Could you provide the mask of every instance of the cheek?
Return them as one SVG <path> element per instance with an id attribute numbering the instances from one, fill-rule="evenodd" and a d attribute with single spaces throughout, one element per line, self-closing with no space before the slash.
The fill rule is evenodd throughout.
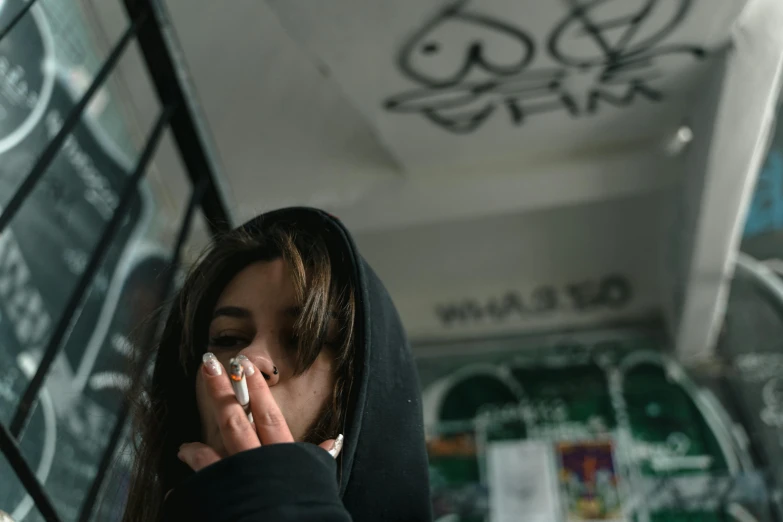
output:
<path id="1" fill-rule="evenodd" d="M 300 441 L 317 421 L 325 406 L 330 404 L 334 388 L 334 378 L 331 364 L 323 365 L 317 362 L 305 373 L 280 385 L 272 387 L 271 391 L 281 410 L 295 438 Z"/>
<path id="2" fill-rule="evenodd" d="M 335 379 L 331 360 L 319 357 L 316 362 L 303 377 L 307 384 L 303 392 L 304 399 L 318 404 L 319 411 L 322 404 L 330 399 L 334 391 Z"/>
<path id="3" fill-rule="evenodd" d="M 208 401 L 208 397 L 206 387 L 200 371 L 196 378 L 196 400 L 202 428 L 202 435 L 207 435 L 203 432 L 205 426 L 208 426 L 214 423 L 214 415 L 212 409 L 207 407 Z"/>
<path id="4" fill-rule="evenodd" d="M 317 381 L 312 381 L 306 374 L 271 388 L 271 392 L 281 411 L 289 423 L 301 424 L 306 419 L 318 414 L 329 399 L 331 390 L 327 391 L 324 387 L 317 386 Z"/>

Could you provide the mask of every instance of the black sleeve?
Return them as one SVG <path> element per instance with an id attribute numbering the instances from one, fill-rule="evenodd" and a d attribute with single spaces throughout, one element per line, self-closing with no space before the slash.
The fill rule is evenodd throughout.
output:
<path id="1" fill-rule="evenodd" d="M 271 445 L 240 453 L 224 459 L 190 476 L 170 494 L 163 506 L 163 520 L 167 522 L 264 522 L 268 521 L 295 522 L 321 521 L 328 522 L 351 522 L 351 517 L 344 507 L 338 492 L 335 461 L 326 451 L 312 444 L 294 443 Z"/>

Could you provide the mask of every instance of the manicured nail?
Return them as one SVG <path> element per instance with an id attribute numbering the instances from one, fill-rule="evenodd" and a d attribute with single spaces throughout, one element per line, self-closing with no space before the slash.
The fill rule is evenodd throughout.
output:
<path id="1" fill-rule="evenodd" d="M 278 375 L 278 370 L 276 366 L 274 366 L 273 369 L 273 373 L 274 375 Z"/>
<path id="2" fill-rule="evenodd" d="M 332 449 L 328 451 L 332 457 L 336 459 L 342 450 L 344 439 L 343 435 L 339 434 L 334 443 Z"/>
<path id="3" fill-rule="evenodd" d="M 205 352 L 202 359 L 205 370 L 207 374 L 213 376 L 217 376 L 222 374 L 222 368 L 219 362 L 214 354 L 210 352 Z"/>
<path id="4" fill-rule="evenodd" d="M 244 355 L 240 354 L 235 359 L 243 366 L 245 374 L 249 376 L 255 374 L 255 367 L 251 361 Z"/>

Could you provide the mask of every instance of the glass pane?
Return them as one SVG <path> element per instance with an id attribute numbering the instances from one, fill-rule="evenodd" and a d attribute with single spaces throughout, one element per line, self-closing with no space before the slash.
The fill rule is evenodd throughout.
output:
<path id="1" fill-rule="evenodd" d="M 131 378 L 130 361 L 135 349 L 144 337 L 141 326 L 158 306 L 173 244 L 191 189 L 170 138 L 166 135 L 147 170 L 151 178 L 134 190 L 131 207 L 82 303 L 78 307 L 19 444 L 25 456 L 35 466 L 45 466 L 44 485 L 65 521 L 78 519 L 83 500 L 94 481 Z M 9 422 L 22 394 L 39 365 L 43 350 L 119 201 L 137 159 L 129 158 L 94 117 L 87 114 L 69 137 L 45 175 L 7 229 L 0 236 L 0 356 L 9 370 L 0 375 L 0 421 Z M 42 124 L 26 138 L 42 146 L 16 147 L 3 154 L 2 158 L 34 157 L 57 130 L 74 101 L 67 92 L 57 87 L 53 95 L 59 105 L 49 105 Z M 96 505 L 100 513 L 111 514 L 122 509 L 122 490 L 106 485 Z M 140 150 L 140 143 L 128 142 L 126 149 Z M 108 477 L 117 477 L 115 467 Z M 10 190 L 1 194 L 7 200 Z"/>
<path id="2" fill-rule="evenodd" d="M 112 464 L 105 478 L 92 514 L 94 520 L 119 520 L 124 503 L 130 464 L 126 436 L 120 450 L 107 447 L 132 375 L 131 360 L 143 339 L 148 317 L 158 307 L 174 243 L 192 189 L 168 130 L 159 144 L 144 180 L 133 192 L 130 208 L 85 296 L 74 315 L 19 443 L 23 453 L 37 472 L 64 521 L 77 520 L 105 452 L 112 451 Z M 0 237 L 0 363 L 0 421 L 8 423 L 38 366 L 47 342 L 119 201 L 160 108 L 134 41 L 61 148 L 43 177 Z M 8 38 L 0 42 L 0 107 L 8 117 L 0 120 L 0 180 L 0 207 L 6 204 L 92 80 L 114 42 L 128 24 L 121 9 L 111 30 L 96 26 L 94 20 L 85 18 L 89 3 L 75 0 L 39 0 Z M 20 503 L 25 495 L 19 486 L 4 487 L 0 487 L 0 509 Z M 200 249 L 207 238 L 202 217 L 197 220 L 188 250 Z M 23 0 L 0 1 L 0 26 L 23 5 Z M 18 516 L 17 522 L 42 519 L 34 511 Z M 7 466 L 0 465 L 0 477 L 13 476 Z M 2 141 L 12 135 L 16 142 Z"/>
<path id="3" fill-rule="evenodd" d="M 31 498 L 25 491 L 19 480 L 11 469 L 10 465 L 1 451 L 0 453 L 0 477 L 3 477 L 3 486 L 0 490 L 0 512 L 4 512 L 10 515 L 14 521 L 19 522 L 40 521 L 44 520 Z M 45 466 L 39 464 L 32 467 L 39 479 L 45 476 L 46 472 Z"/>
<path id="4" fill-rule="evenodd" d="M 56 79 L 56 69 L 54 65 L 54 41 L 47 19 L 40 6 L 33 6 L 0 43 L 0 154 L 18 146 L 39 123 L 51 97 Z M 10 0 L 0 3 L 0 27 L 6 28 L 23 7 L 25 2 L 21 0 Z M 0 179 L 6 180 L 5 174 Z"/>
<path id="5" fill-rule="evenodd" d="M 0 233 L 0 339 L 0 356 L 17 359 L 23 351 L 28 357 L 27 363 L 38 361 L 54 325 L 58 321 L 96 245 L 118 205 L 154 119 L 139 112 L 132 121 L 125 116 L 125 107 L 114 87 L 124 82 L 117 80 L 127 62 L 139 61 L 134 41 L 110 77 L 90 103 L 77 126 L 67 138 L 48 169 L 13 220 L 10 229 Z M 0 208 L 8 201 L 52 138 L 57 133 L 108 54 L 108 47 L 100 52 L 91 43 L 95 36 L 77 0 L 40 0 L 0 44 L 0 76 L 4 61 L 8 62 L 7 86 L 0 90 L 0 108 L 22 110 L 18 93 L 28 93 L 31 113 L 7 119 L 11 141 L 0 138 Z M 144 181 L 133 193 L 130 209 L 77 316 L 95 317 L 105 304 L 118 300 L 116 279 L 129 270 L 127 261 L 130 245 L 149 233 L 158 206 L 149 186 Z M 28 379 L 15 364 L 0 380 L 0 421 L 8 422 Z M 158 114 L 160 108 L 146 73 L 135 75 L 136 100 L 144 99 L 146 106 Z M 20 0 L 0 3 L 0 26 L 7 22 L 24 3 Z M 76 371 L 85 346 L 64 347 L 70 371 Z M 91 328 L 77 322 L 71 336 L 80 328 Z M 161 260 L 169 254 L 161 247 Z"/>
<path id="6" fill-rule="evenodd" d="M 54 445 L 54 458 L 45 485 L 54 502 L 69 516 L 77 513 L 95 478 L 100 460 L 107 449 L 109 437 L 118 419 L 118 412 L 132 379 L 132 356 L 146 338 L 147 320 L 159 305 L 174 236 L 160 223 L 166 201 L 161 200 L 161 194 L 146 184 L 139 200 L 150 213 L 149 219 L 129 227 L 131 231 L 120 246 L 116 243 L 72 324 L 57 360 L 45 382 L 40 402 L 20 442 L 26 458 L 36 463 L 44 458 L 43 450 Z M 20 343 L 14 353 L 22 383 L 26 385 L 38 364 L 40 353 Z M 105 511 L 116 509 L 118 498 L 106 487 L 96 506 Z M 189 192 L 180 196 L 178 208 L 168 208 L 175 227 L 181 222 Z M 52 402 L 56 415 L 47 414 L 47 401 Z M 62 288 L 64 284 L 51 281 L 55 289 Z M 42 293 L 54 300 L 55 290 L 48 293 Z"/>
<path id="7" fill-rule="evenodd" d="M 95 522 L 119 522 L 122 518 L 128 492 L 132 461 L 132 452 L 129 439 L 130 429 L 129 422 L 125 427 L 124 435 L 113 457 L 111 466 L 108 471 L 93 510 L 91 519 Z"/>

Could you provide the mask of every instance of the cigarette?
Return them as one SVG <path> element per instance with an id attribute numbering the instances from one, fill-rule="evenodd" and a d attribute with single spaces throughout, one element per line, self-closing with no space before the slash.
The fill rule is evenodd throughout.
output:
<path id="1" fill-rule="evenodd" d="M 234 393 L 239 403 L 248 414 L 249 421 L 253 422 L 252 413 L 249 413 L 249 404 L 250 400 L 244 368 L 236 358 L 232 358 L 229 362 L 229 375 Z"/>

